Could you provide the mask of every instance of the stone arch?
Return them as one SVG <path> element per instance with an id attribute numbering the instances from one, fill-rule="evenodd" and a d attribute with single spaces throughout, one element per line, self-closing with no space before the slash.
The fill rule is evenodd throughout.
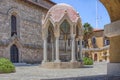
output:
<path id="1" fill-rule="evenodd" d="M 59 28 L 62 30 L 63 30 L 62 28 L 65 28 L 63 29 L 66 30 L 67 30 L 68 27 L 69 31 L 72 31 L 70 29 L 71 26 L 67 19 L 63 19 L 65 20 L 61 23 Z M 63 31 L 65 32 L 66 32 L 66 31 Z M 69 33 L 70 33 L 71 32 L 69 32 Z"/>
<path id="2" fill-rule="evenodd" d="M 54 25 L 51 20 L 48 19 L 48 21 L 47 19 L 42 28 L 42 34 L 43 38 L 47 38 L 48 36 L 48 29 L 51 23 L 53 26 L 53 33 L 54 31 Z"/>
<path id="3" fill-rule="evenodd" d="M 67 20 L 70 25 L 71 26 L 72 26 L 74 22 L 72 22 L 66 12 L 63 17 L 61 19 L 58 24 L 59 26 L 64 22 L 62 21 Z"/>
<path id="4" fill-rule="evenodd" d="M 48 33 L 46 34 L 48 34 L 47 38 L 48 48 L 48 52 L 49 50 L 48 55 L 49 56 L 48 59 L 49 61 L 53 61 L 54 60 L 55 52 L 54 54 L 55 50 L 54 47 L 55 49 L 54 43 L 55 45 L 55 40 L 54 29 L 53 25 L 50 21 L 50 23 L 48 27 Z"/>
<path id="5" fill-rule="evenodd" d="M 55 40 L 54 29 L 54 25 L 55 25 L 51 20 L 50 18 L 47 18 L 44 22 L 42 29 L 42 36 L 43 40 L 46 39 L 47 41 L 48 46 L 47 44 L 48 56 L 50 57 L 47 58 L 49 61 L 54 60 L 54 52 L 55 52 L 53 48 L 55 48 L 54 45 L 55 41 L 54 38 Z"/>
<path id="6" fill-rule="evenodd" d="M 61 55 L 60 60 L 65 61 L 69 61 L 70 59 L 70 52 L 71 52 L 70 48 L 71 44 L 70 45 L 71 39 L 71 26 L 68 20 L 67 19 L 63 19 L 64 21 L 60 24 L 59 28 L 60 32 L 59 42 L 60 40 L 60 49 L 59 47 L 60 51 L 60 57 Z"/>
<path id="7" fill-rule="evenodd" d="M 18 47 L 19 58 L 19 62 L 23 62 L 22 57 L 23 56 L 22 53 L 23 46 L 22 45 L 20 42 L 21 41 L 17 39 L 19 38 L 16 38 L 11 41 L 10 42 L 10 43 L 7 47 L 5 52 L 9 54 L 9 60 L 10 58 L 10 49 L 12 45 L 16 45 L 17 49 Z M 14 38 L 14 37 L 15 36 L 11 37 Z"/>

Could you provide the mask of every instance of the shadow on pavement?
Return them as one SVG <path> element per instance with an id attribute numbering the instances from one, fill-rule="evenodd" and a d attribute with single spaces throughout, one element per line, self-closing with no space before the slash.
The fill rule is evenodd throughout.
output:
<path id="1" fill-rule="evenodd" d="M 47 79 L 40 79 L 43 80 L 120 80 L 120 76 L 112 76 L 102 75 L 98 75 L 96 76 L 91 76 L 77 77 L 73 77 L 65 78 L 61 78 Z"/>

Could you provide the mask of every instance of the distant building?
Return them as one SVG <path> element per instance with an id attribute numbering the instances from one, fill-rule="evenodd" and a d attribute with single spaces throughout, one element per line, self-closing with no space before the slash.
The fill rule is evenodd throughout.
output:
<path id="1" fill-rule="evenodd" d="M 91 49 L 88 50 L 89 56 L 90 57 L 95 61 L 109 61 L 109 45 L 110 43 L 109 38 L 107 38 L 104 34 L 104 30 L 102 29 L 94 29 L 93 37 L 92 38 L 88 40 L 89 48 Z"/>

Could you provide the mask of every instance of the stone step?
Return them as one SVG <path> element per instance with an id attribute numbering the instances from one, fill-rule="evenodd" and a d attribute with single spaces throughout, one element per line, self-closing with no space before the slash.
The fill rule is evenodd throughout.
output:
<path id="1" fill-rule="evenodd" d="M 31 64 L 23 63 L 12 63 L 16 66 L 31 66 Z"/>
<path id="2" fill-rule="evenodd" d="M 75 77 L 67 78 L 63 78 L 51 79 L 40 79 L 43 80 L 120 80 L 120 76 L 108 76 L 110 77 L 106 76 L 88 76 L 84 77 Z"/>

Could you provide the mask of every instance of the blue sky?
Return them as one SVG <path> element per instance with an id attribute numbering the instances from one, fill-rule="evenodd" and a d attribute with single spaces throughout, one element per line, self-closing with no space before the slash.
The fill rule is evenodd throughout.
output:
<path id="1" fill-rule="evenodd" d="M 97 6 L 98 11 L 97 9 L 98 17 L 98 22 L 97 20 L 98 24 L 97 28 L 96 26 L 96 0 L 51 0 L 54 1 L 56 3 L 66 3 L 72 6 L 73 6 L 74 9 L 78 12 L 79 12 L 80 16 L 81 16 L 82 24 L 86 23 L 86 22 L 90 23 L 93 28 L 103 29 L 105 24 L 109 24 L 110 22 L 109 14 L 108 13 L 106 9 L 103 5 L 99 0 L 98 0 L 97 4 L 98 2 L 98 8 Z"/>

